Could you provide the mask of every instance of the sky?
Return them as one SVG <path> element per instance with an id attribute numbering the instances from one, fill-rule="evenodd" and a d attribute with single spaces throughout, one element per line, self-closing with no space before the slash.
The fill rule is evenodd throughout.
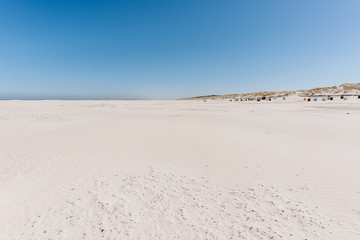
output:
<path id="1" fill-rule="evenodd" d="M 0 99 L 172 99 L 202 95 L 240 93 L 260 91 L 292 90 L 360 82 L 360 0 L 310 0 L 292 1 L 286 0 L 226 1 L 213 0 L 121 1 L 64 0 L 60 1 L 36 0 L 0 0 Z"/>

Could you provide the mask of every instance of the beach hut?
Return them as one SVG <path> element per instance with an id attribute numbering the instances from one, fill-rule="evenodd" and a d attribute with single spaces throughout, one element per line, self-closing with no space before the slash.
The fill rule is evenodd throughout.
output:
<path id="1" fill-rule="evenodd" d="M 333 97 L 330 97 L 329 100 L 333 100 Z"/>
<path id="2" fill-rule="evenodd" d="M 263 95 L 262 100 L 266 100 L 266 97 L 264 96 Z"/>
<path id="3" fill-rule="evenodd" d="M 340 98 L 343 99 L 344 99 L 344 96 L 342 94 Z"/>
<path id="4" fill-rule="evenodd" d="M 305 101 L 308 99 L 304 98 L 304 102 Z"/>
<path id="5" fill-rule="evenodd" d="M 329 95 L 327 99 L 330 100 L 331 97 Z"/>
<path id="6" fill-rule="evenodd" d="M 311 98 L 308 98 L 307 101 L 311 101 Z"/>
<path id="7" fill-rule="evenodd" d="M 322 101 L 326 101 L 326 100 L 325 96 L 323 99 L 322 97 Z"/>
<path id="8" fill-rule="evenodd" d="M 314 98 L 314 101 L 317 101 L 317 98 Z"/>
<path id="9" fill-rule="evenodd" d="M 269 98 L 269 101 L 271 101 L 271 98 Z"/>
<path id="10" fill-rule="evenodd" d="M 346 98 L 344 95 L 343 100 L 347 100 L 347 96 Z"/>
<path id="11" fill-rule="evenodd" d="M 283 100 L 286 100 L 285 96 L 284 98 L 283 96 Z"/>

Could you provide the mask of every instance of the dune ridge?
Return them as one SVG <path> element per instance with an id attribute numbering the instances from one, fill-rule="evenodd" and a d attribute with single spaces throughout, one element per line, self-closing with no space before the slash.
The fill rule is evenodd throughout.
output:
<path id="1" fill-rule="evenodd" d="M 188 98 L 183 98 L 179 100 L 199 100 L 214 99 L 212 100 L 221 99 L 244 98 L 249 98 L 270 97 L 274 97 L 301 96 L 311 96 L 324 95 L 322 96 L 331 95 L 352 94 L 356 95 L 360 95 L 360 83 L 346 83 L 338 86 L 326 87 L 321 87 L 309 89 L 289 91 L 278 91 L 258 92 L 238 94 L 214 95 L 200 96 Z"/>

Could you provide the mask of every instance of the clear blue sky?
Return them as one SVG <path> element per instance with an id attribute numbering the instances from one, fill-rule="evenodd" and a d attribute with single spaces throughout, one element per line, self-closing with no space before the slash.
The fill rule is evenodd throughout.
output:
<path id="1" fill-rule="evenodd" d="M 176 0 L 158 1 L 72 1 L 0 0 L 0 98 L 116 98 L 167 99 L 212 94 L 239 93 L 263 90 L 285 90 L 337 85 L 346 82 L 360 82 L 360 0 L 349 0 L 249 1 Z"/>

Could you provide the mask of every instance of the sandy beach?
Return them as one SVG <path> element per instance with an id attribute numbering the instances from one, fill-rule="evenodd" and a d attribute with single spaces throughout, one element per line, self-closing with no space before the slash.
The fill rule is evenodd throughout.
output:
<path id="1" fill-rule="evenodd" d="M 0 101 L 0 239 L 256 239 L 360 239 L 360 99 L 350 98 L 346 101 L 341 100 L 310 102 L 295 100 L 264 102 L 196 101 Z"/>

